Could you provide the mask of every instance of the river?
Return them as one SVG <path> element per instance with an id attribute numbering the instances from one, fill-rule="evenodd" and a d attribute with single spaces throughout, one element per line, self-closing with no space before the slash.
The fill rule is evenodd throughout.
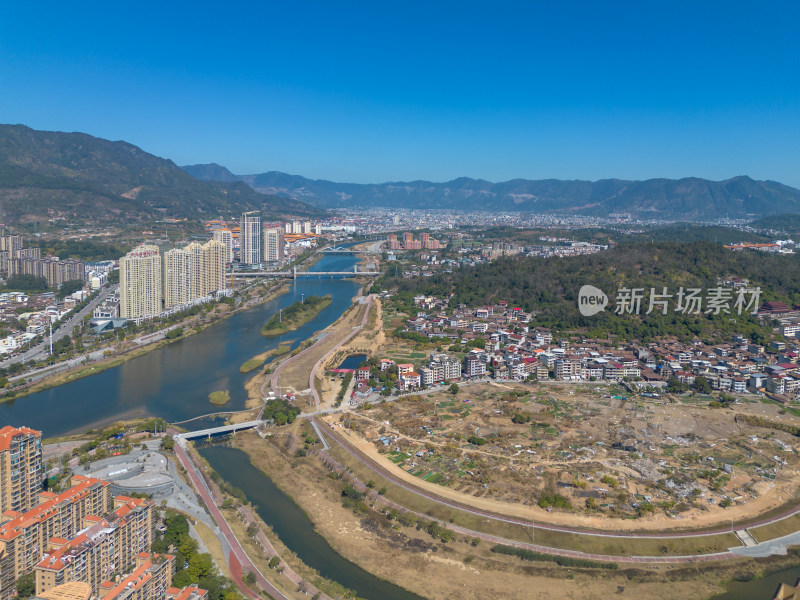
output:
<path id="1" fill-rule="evenodd" d="M 350 589 L 357 591 L 358 597 L 370 600 L 422 600 L 418 596 L 400 587 L 380 579 L 339 555 L 315 529 L 312 522 L 297 504 L 251 463 L 246 453 L 238 449 L 216 446 L 199 449 L 200 454 L 208 461 L 212 468 L 223 476 L 226 481 L 243 490 L 249 502 L 253 504 L 262 520 L 273 528 L 274 532 L 289 549 L 298 555 L 305 564 L 317 570 L 322 576 L 333 580 Z"/>
<path id="2" fill-rule="evenodd" d="M 0 404 L 0 425 L 27 426 L 43 431 L 46 438 L 79 432 L 119 420 L 153 416 L 175 422 L 218 411 L 209 401 L 208 394 L 216 390 L 230 390 L 231 402 L 223 408 L 231 411 L 244 409 L 246 400 L 245 383 L 255 373 L 241 374 L 239 368 L 246 360 L 286 341 L 294 348 L 318 331 L 330 325 L 350 306 L 352 297 L 358 292 L 358 284 L 351 279 L 306 277 L 290 282 L 290 291 L 264 304 L 221 321 L 196 334 L 169 344 L 100 373 L 53 388 Z M 307 324 L 292 332 L 271 338 L 260 336 L 260 326 L 277 311 L 301 299 L 301 294 L 332 295 L 332 303 Z M 313 271 L 350 271 L 358 259 L 349 255 L 325 256 L 308 270 Z M 196 421 L 186 426 L 200 428 L 208 425 L 207 421 Z"/>

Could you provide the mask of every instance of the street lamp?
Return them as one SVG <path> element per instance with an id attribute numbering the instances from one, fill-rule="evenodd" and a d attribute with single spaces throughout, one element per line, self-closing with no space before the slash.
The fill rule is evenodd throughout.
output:
<path id="1" fill-rule="evenodd" d="M 304 304 L 304 295 L 305 294 L 301 293 L 301 304 Z"/>

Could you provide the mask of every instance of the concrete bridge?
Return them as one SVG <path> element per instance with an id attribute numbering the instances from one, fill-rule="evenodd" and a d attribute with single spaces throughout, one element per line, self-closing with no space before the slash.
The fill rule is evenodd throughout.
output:
<path id="1" fill-rule="evenodd" d="M 173 437 L 177 440 L 189 440 L 216 436 L 254 428 L 265 421 L 259 420 L 254 420 L 254 421 L 222 426 L 195 431 L 177 434 Z"/>
<path id="2" fill-rule="evenodd" d="M 326 248 L 318 249 L 316 252 L 320 254 L 331 255 L 345 255 L 368 254 L 380 254 L 382 251 L 375 249 L 356 250 L 350 249 L 343 249 L 327 247 Z"/>
<path id="3" fill-rule="evenodd" d="M 375 276 L 380 275 L 380 271 L 362 271 L 357 268 L 352 271 L 326 271 L 298 272 L 295 267 L 289 271 L 237 271 L 226 273 L 226 277 L 231 278 L 245 278 L 272 277 L 296 279 L 299 277 L 308 277 L 319 276 L 320 278 L 326 276 L 342 276 L 346 277 L 367 276 Z"/>

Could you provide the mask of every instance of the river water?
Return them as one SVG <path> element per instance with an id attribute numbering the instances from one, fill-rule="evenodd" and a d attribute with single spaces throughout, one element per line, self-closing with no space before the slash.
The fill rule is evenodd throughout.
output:
<path id="1" fill-rule="evenodd" d="M 311 521 L 297 504 L 251 463 L 246 453 L 237 449 L 218 446 L 199 449 L 200 454 L 208 461 L 212 468 L 223 476 L 230 483 L 243 490 L 249 502 L 256 506 L 257 512 L 264 522 L 271 526 L 279 538 L 309 566 L 317 570 L 321 575 L 357 592 L 357 597 L 372 600 L 420 600 L 419 596 L 374 576 L 357 565 L 345 559 L 334 550 L 323 537 L 316 532 Z"/>
<path id="2" fill-rule="evenodd" d="M 214 390 L 229 390 L 231 399 L 225 410 L 243 410 L 246 401 L 245 382 L 255 373 L 241 374 L 238 368 L 248 359 L 289 340 L 293 349 L 333 322 L 350 306 L 359 286 L 353 279 L 302 277 L 290 283 L 290 291 L 262 305 L 215 324 L 200 333 L 170 344 L 95 375 L 0 405 L 0 425 L 27 426 L 43 431 L 45 437 L 61 436 L 123 419 L 154 416 L 175 422 L 218 411 L 210 402 L 207 395 Z M 284 543 L 306 563 L 348 588 L 358 590 L 360 597 L 378 600 L 419 600 L 418 596 L 380 579 L 337 554 L 315 530 L 304 512 L 267 477 L 252 466 L 243 451 L 224 448 L 209 448 L 201 451 L 220 475 L 245 491 L 263 519 L 273 527 Z M 310 322 L 297 330 L 280 336 L 265 338 L 260 333 L 261 326 L 280 309 L 300 299 L 304 296 L 332 294 L 332 302 Z M 310 271 L 350 271 L 358 260 L 350 255 L 324 256 Z M 198 420 L 184 426 L 201 429 L 209 424 L 207 420 Z"/>
<path id="3" fill-rule="evenodd" d="M 289 340 L 293 348 L 334 321 L 347 309 L 359 286 L 351 279 L 306 277 L 291 282 L 290 291 L 262 305 L 215 324 L 200 333 L 170 344 L 95 375 L 8 402 L 0 404 L 0 425 L 28 426 L 42 431 L 47 438 L 81 431 L 118 420 L 154 416 L 174 423 L 220 410 L 209 402 L 208 393 L 217 390 L 230 390 L 231 401 L 224 410 L 242 410 L 246 402 L 245 382 L 255 373 L 241 374 L 239 368 L 246 360 Z M 332 295 L 332 303 L 307 324 L 295 331 L 268 339 L 260 335 L 260 327 L 277 311 L 301 299 L 301 294 Z M 324 256 L 310 271 L 351 271 L 357 260 L 352 255 Z M 196 421 L 186 425 L 187 428 L 204 428 L 209 422 Z"/>

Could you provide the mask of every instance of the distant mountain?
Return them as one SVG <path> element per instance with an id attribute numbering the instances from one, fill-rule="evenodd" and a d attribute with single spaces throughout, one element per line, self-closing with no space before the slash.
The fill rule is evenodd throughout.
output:
<path id="1" fill-rule="evenodd" d="M 246 210 L 262 210 L 268 219 L 283 216 L 308 216 L 321 213 L 320 209 L 291 198 L 264 195 L 239 181 L 199 181 L 170 161 L 150 154 L 131 144 L 120 141 L 113 142 L 81 133 L 72 133 L 37 131 L 22 125 L 0 125 L 0 221 L 7 223 L 41 222 L 51 219 L 79 222 L 148 221 L 164 218 L 212 218 L 223 214 L 227 216 Z"/>
<path id="2" fill-rule="evenodd" d="M 197 179 L 205 181 L 232 182 L 241 181 L 240 178 L 232 173 L 226 168 L 215 163 L 207 164 L 191 165 L 180 167 L 185 171 Z"/>
<path id="3" fill-rule="evenodd" d="M 184 168 L 199 179 L 212 180 L 232 176 L 260 192 L 299 199 L 324 208 L 363 206 L 533 212 L 540 213 L 565 213 L 600 216 L 624 212 L 632 216 L 699 221 L 723 217 L 746 218 L 800 211 L 800 190 L 773 181 L 757 181 L 745 176 L 718 182 L 695 178 L 632 181 L 609 179 L 596 181 L 532 180 L 517 179 L 499 183 L 463 178 L 443 183 L 420 181 L 373 184 L 351 184 L 309 179 L 274 171 L 256 175 L 235 175 L 220 165 L 196 165 Z"/>

